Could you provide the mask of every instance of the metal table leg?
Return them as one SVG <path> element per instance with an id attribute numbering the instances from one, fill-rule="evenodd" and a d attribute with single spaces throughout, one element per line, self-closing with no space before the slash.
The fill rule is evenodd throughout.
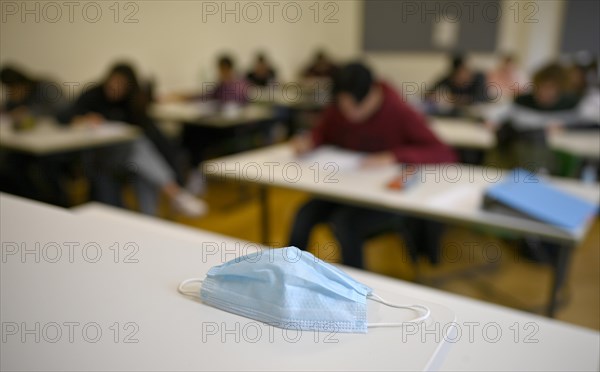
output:
<path id="1" fill-rule="evenodd" d="M 261 213 L 261 239 L 264 245 L 268 245 L 269 243 L 270 232 L 269 229 L 270 225 L 269 224 L 269 213 L 268 186 L 264 185 L 260 185 L 259 193 Z"/>
<path id="2" fill-rule="evenodd" d="M 557 255 L 555 260 L 553 263 L 554 275 L 547 310 L 547 315 L 550 317 L 554 317 L 557 309 L 558 294 L 565 282 L 570 259 L 572 254 L 573 246 L 566 244 L 562 244 L 558 249 Z"/>

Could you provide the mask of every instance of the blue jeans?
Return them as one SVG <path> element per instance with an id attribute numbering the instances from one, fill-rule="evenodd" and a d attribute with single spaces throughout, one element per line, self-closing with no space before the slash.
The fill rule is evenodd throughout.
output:
<path id="1" fill-rule="evenodd" d="M 107 204 L 122 207 L 121 187 L 123 183 L 131 183 L 134 188 L 138 202 L 140 211 L 145 214 L 152 215 L 156 214 L 158 198 L 162 187 L 170 183 L 176 183 L 175 173 L 150 141 L 143 137 L 130 143 L 96 151 L 86 160 L 86 168 L 90 169 L 93 194 L 93 199 Z"/>

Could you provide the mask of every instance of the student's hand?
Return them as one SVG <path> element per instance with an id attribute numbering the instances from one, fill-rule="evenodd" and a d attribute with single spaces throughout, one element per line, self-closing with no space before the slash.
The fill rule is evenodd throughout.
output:
<path id="1" fill-rule="evenodd" d="M 483 122 L 483 124 L 484 128 L 491 132 L 496 132 L 499 126 L 495 123 L 493 121 L 487 120 Z"/>
<path id="2" fill-rule="evenodd" d="M 546 132 L 550 135 L 554 134 L 558 134 L 564 131 L 564 123 L 563 123 L 559 121 L 551 121 L 553 122 L 549 122 L 546 128 Z"/>
<path id="3" fill-rule="evenodd" d="M 181 102 L 186 101 L 186 96 L 182 94 L 176 93 L 170 93 L 163 96 L 159 97 L 158 101 L 161 103 L 166 103 Z"/>
<path id="4" fill-rule="evenodd" d="M 387 166 L 392 165 L 396 163 L 396 159 L 395 155 L 391 152 L 382 152 L 378 153 L 372 154 L 364 158 L 361 164 L 361 168 L 373 168 Z"/>
<path id="5" fill-rule="evenodd" d="M 72 124 L 77 125 L 88 125 L 94 127 L 94 126 L 98 126 L 107 120 L 101 115 L 97 113 L 90 113 L 83 115 L 79 116 L 75 116 L 73 119 Z"/>
<path id="6" fill-rule="evenodd" d="M 305 154 L 309 152 L 314 149 L 314 144 L 312 140 L 309 135 L 298 135 L 293 138 L 290 142 L 293 149 L 296 155 L 301 155 Z"/>

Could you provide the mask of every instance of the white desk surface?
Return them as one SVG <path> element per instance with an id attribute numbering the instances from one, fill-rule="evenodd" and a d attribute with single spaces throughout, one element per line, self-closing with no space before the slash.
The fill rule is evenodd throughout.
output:
<path id="1" fill-rule="evenodd" d="M 11 149 L 38 155 L 46 155 L 61 152 L 80 150 L 116 144 L 131 141 L 139 137 L 140 133 L 138 128 L 123 123 L 109 122 L 95 127 L 79 126 L 63 126 L 47 121 L 42 122 L 31 131 L 15 132 L 9 120 L 1 120 L 0 125 L 0 146 Z"/>
<path id="2" fill-rule="evenodd" d="M 402 342 L 402 327 L 372 329 L 366 334 L 341 334 L 334 332 L 298 332 L 276 328 L 204 305 L 177 292 L 178 282 L 189 277 L 204 277 L 209 268 L 261 248 L 261 246 L 198 230 L 162 227 L 163 222 L 114 209 L 104 209 L 99 213 L 80 211 L 73 214 L 2 195 L 2 243 L 22 242 L 35 250 L 35 244 L 61 246 L 66 242 L 80 242 L 69 259 L 67 247 L 61 261 L 48 263 L 45 259 L 58 251 L 39 249 L 41 263 L 35 263 L 35 256 L 6 255 L 2 267 L 2 324 L 34 326 L 40 322 L 40 343 L 35 343 L 35 335 L 22 342 L 21 333 L 5 332 L 2 353 L 2 370 L 21 370 L 305 370 L 309 369 L 330 370 L 426 370 L 442 358 L 452 326 L 440 330 L 440 340 Z M 414 299 L 388 289 L 377 289 L 381 296 L 396 303 L 420 303 L 430 307 L 432 314 L 430 324 L 453 325 L 455 318 L 454 313 L 441 305 Z M 374 302 L 369 305 L 369 322 L 402 321 L 415 316 L 413 312 L 388 309 Z M 77 321 L 82 327 L 73 333 L 73 343 L 68 342 L 68 335 L 54 343 L 46 341 L 58 335 L 48 331 L 48 324 L 63 324 Z M 91 322 L 103 332 L 96 343 L 87 342 L 80 332 Z M 95 264 L 84 261 L 97 255 L 81 248 L 89 243 L 96 244 L 102 255 Z M 124 342 L 130 331 L 138 343 Z M 137 245 L 138 251 L 124 249 L 126 243 Z M 122 329 L 118 336 L 113 326 L 116 322 Z M 398 352 L 412 356 L 404 359 L 397 358 Z M 206 247 L 218 247 L 212 254 Z M 211 333 L 217 327 L 224 332 Z M 40 227 L 32 231 L 30 224 Z M 139 261 L 126 263 L 129 258 Z"/>
<path id="3" fill-rule="evenodd" d="M 258 245 L 95 204 L 83 207 L 71 212 L 0 193 L 0 208 L 3 255 L 1 277 L 3 340 L 0 363 L 2 370 L 377 370 L 402 370 L 419 368 L 415 364 L 426 344 L 441 336 L 433 322 L 430 333 L 414 329 L 373 329 L 366 335 L 326 335 L 283 333 L 280 329 L 263 326 L 260 338 L 254 330 L 261 329 L 259 323 L 214 309 L 179 295 L 176 290 L 179 281 L 185 278 L 204 275 L 210 266 L 251 251 Z M 342 268 L 390 299 L 401 299 L 405 296 L 444 306 L 456 314 L 455 328 L 459 331 L 427 368 L 452 371 L 517 370 L 595 370 L 599 368 L 600 333 L 554 320 L 482 302 L 359 270 Z M 31 253 L 24 260 L 18 255 L 6 255 L 6 248 L 12 242 L 22 243 L 35 252 L 35 241 L 44 247 L 67 242 L 79 242 L 72 255 L 64 245 L 59 262 L 51 263 L 57 250 L 39 248 L 40 264 Z M 137 259 L 138 263 L 124 263 L 128 251 L 122 250 L 115 264 L 115 242 L 123 249 L 125 242 L 134 242 L 140 249 L 130 259 Z M 85 262 L 81 246 L 97 243 L 103 256 L 95 263 Z M 203 333 L 203 323 L 217 327 L 217 334 Z M 19 327 L 16 336 L 6 332 L 15 322 Z M 68 322 L 73 322 L 73 342 L 69 342 Z M 227 333 L 225 329 L 235 329 L 237 323 L 240 333 Z M 95 249 L 84 257 L 93 261 Z M 125 343 L 126 336 L 138 343 Z M 95 332 L 98 328 L 103 332 L 99 338 Z M 41 338 L 39 344 L 34 341 L 36 334 Z M 56 328 L 64 332 L 57 338 Z M 116 328 L 121 329 L 115 340 Z"/>
<path id="4" fill-rule="evenodd" d="M 579 157 L 597 160 L 600 160 L 600 130 L 596 129 L 590 129 L 592 130 L 562 131 L 551 134 L 548 139 L 549 146 L 555 150 L 560 150 Z"/>
<path id="5" fill-rule="evenodd" d="M 441 140 L 451 146 L 457 147 L 481 149 L 486 150 L 496 147 L 496 138 L 495 133 L 487 128 L 481 123 L 466 119 L 458 118 L 452 118 L 430 117 L 430 127 Z"/>
<path id="6" fill-rule="evenodd" d="M 174 122 L 209 127 L 224 128 L 253 123 L 258 121 L 267 120 L 273 118 L 273 111 L 271 107 L 255 104 L 250 104 L 229 112 L 225 111 L 221 112 L 217 110 L 217 106 L 215 102 L 173 102 L 171 103 L 158 103 L 151 106 L 150 110 L 150 114 L 155 120 Z"/>
<path id="7" fill-rule="evenodd" d="M 458 164 L 426 165 L 422 168 L 419 181 L 407 190 L 390 190 L 386 188 L 387 183 L 400 174 L 397 165 L 374 169 L 354 169 L 348 164 L 346 155 L 339 156 L 339 150 L 325 147 L 318 156 L 296 157 L 288 144 L 282 144 L 215 159 L 204 163 L 203 170 L 206 175 L 295 189 L 331 199 L 386 210 L 409 213 L 448 222 L 465 223 L 501 228 L 510 231 L 533 234 L 571 243 L 577 243 L 584 237 L 593 221 L 576 231 L 568 231 L 532 220 L 503 215 L 486 211 L 481 208 L 485 189 L 493 183 L 501 181 L 503 171 L 495 168 L 481 167 Z M 576 180 L 552 178 L 554 185 L 594 203 L 598 204 L 600 197 L 600 184 L 583 184 Z"/>

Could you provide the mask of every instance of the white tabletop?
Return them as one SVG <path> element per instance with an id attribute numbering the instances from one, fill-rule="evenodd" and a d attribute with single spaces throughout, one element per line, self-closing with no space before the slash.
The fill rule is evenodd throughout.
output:
<path id="1" fill-rule="evenodd" d="M 587 329 L 354 269 L 344 268 L 349 274 L 391 300 L 401 301 L 408 297 L 449 309 L 457 316 L 452 326 L 458 331 L 442 342 L 447 319 L 431 322 L 427 328 L 371 329 L 366 335 L 350 334 L 331 335 L 287 332 L 206 306 L 177 294 L 176 287 L 181 279 L 205 275 L 209 267 L 260 247 L 253 244 L 98 205 L 90 205 L 71 212 L 2 194 L 0 198 L 0 208 L 3 255 L 1 277 L 3 342 L 0 361 L 2 370 L 344 370 L 415 370 L 420 369 L 463 370 L 597 370 L 599 366 L 600 333 Z M 438 343 L 444 345 L 435 358 L 424 364 L 423 350 Z M 27 255 L 11 254 L 14 243 L 30 250 Z M 369 316 L 387 316 L 371 306 Z M 35 252 L 39 252 L 40 262 L 35 263 Z M 57 247 L 64 255 L 57 259 Z"/>
<path id="2" fill-rule="evenodd" d="M 116 144 L 131 141 L 139 137 L 140 133 L 139 129 L 128 124 L 113 122 L 107 122 L 97 126 L 62 126 L 50 121 L 41 121 L 34 129 L 18 132 L 13 130 L 11 122 L 4 118 L 0 123 L 0 146 L 14 150 L 25 152 L 37 155 L 47 155 L 55 153 L 80 150 Z"/>
<path id="3" fill-rule="evenodd" d="M 6 254 L 2 266 L 2 322 L 6 339 L 2 345 L 2 370 L 8 370 L 303 370 L 311 369 L 328 370 L 426 370 L 440 359 L 449 344 L 445 339 L 451 336 L 455 319 L 454 313 L 441 305 L 382 289 L 376 291 L 384 298 L 395 303 L 417 303 L 429 306 L 433 314 L 427 324 L 441 324 L 440 339 L 423 342 L 419 339 L 402 342 L 403 327 L 371 329 L 367 334 L 349 334 L 284 330 L 213 308 L 177 293 L 177 285 L 181 280 L 192 277 L 204 277 L 210 267 L 263 248 L 257 245 L 206 232 L 181 229 L 153 228 L 161 222 L 113 210 L 106 216 L 85 212 L 73 214 L 2 195 L 2 231 L 4 252 L 13 252 L 14 242 L 34 251 L 39 242 L 40 263 L 34 255 Z M 414 316 L 414 312 L 384 308 L 374 301 L 368 308 L 368 322 L 390 322 L 407 320 Z M 36 335 L 22 336 L 39 322 L 39 342 L 35 342 Z M 70 322 L 76 323 L 71 344 L 68 331 L 58 335 L 57 329 L 64 332 Z M 397 359 L 398 352 L 412 355 L 406 359 Z M 57 251 L 65 254 L 57 259 Z M 33 230 L 29 224 L 40 226 Z"/>
<path id="4" fill-rule="evenodd" d="M 207 102 L 182 102 L 158 103 L 151 106 L 150 111 L 150 115 L 157 120 L 181 123 L 200 126 L 223 128 L 231 127 L 246 124 L 251 124 L 260 121 L 271 119 L 274 117 L 272 108 L 264 105 L 255 104 L 251 104 L 243 106 L 238 106 L 234 104 L 224 106 L 220 111 L 216 102 L 209 101 Z"/>
<path id="5" fill-rule="evenodd" d="M 495 133 L 486 127 L 481 123 L 466 119 L 458 118 L 450 118 L 432 117 L 430 120 L 430 127 L 441 140 L 449 145 L 456 147 L 480 149 L 485 150 L 496 147 L 496 138 Z"/>
<path id="6" fill-rule="evenodd" d="M 560 150 L 579 157 L 597 160 L 600 160 L 600 130 L 596 129 L 589 130 L 559 131 L 551 134 L 548 139 L 549 146 L 555 150 Z"/>
<path id="7" fill-rule="evenodd" d="M 300 158 L 294 155 L 290 146 L 283 144 L 223 157 L 204 163 L 203 170 L 207 176 L 215 176 L 299 190 L 327 198 L 364 206 L 416 215 L 454 223 L 464 223 L 495 227 L 517 232 L 528 233 L 577 244 L 585 236 L 592 222 L 574 231 L 568 231 L 532 220 L 503 215 L 486 211 L 481 208 L 484 194 L 487 187 L 502 180 L 503 171 L 496 168 L 458 164 L 424 165 L 416 183 L 408 189 L 400 191 L 387 189 L 386 185 L 399 174 L 398 166 L 394 166 L 372 169 L 359 169 L 356 165 L 355 155 L 332 148 L 324 148 L 311 155 Z M 597 204 L 600 198 L 600 184 L 584 184 L 575 180 L 553 178 L 551 183 L 562 189 Z"/>

